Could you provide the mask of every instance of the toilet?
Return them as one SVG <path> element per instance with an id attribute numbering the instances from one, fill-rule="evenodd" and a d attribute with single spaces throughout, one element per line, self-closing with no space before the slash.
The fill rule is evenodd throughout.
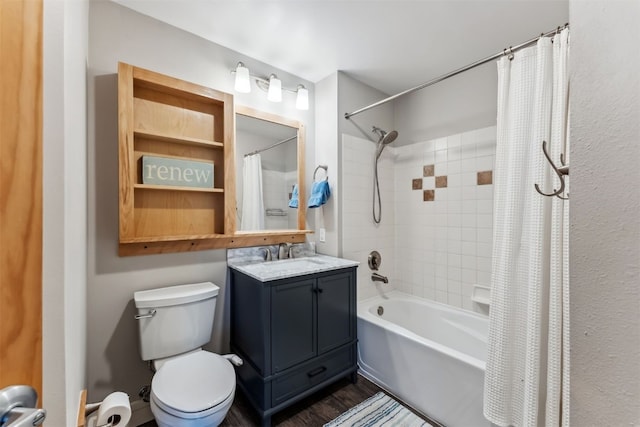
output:
<path id="1" fill-rule="evenodd" d="M 143 360 L 152 361 L 155 372 L 151 383 L 150 402 L 151 410 L 159 427 L 216 427 L 222 422 L 233 402 L 236 383 L 233 364 L 241 364 L 239 357 L 232 355 L 223 356 L 203 350 L 202 346 L 210 341 L 217 297 L 220 288 L 209 282 L 205 282 L 134 292 L 134 299 L 137 310 L 136 320 L 139 327 L 140 353 Z"/>

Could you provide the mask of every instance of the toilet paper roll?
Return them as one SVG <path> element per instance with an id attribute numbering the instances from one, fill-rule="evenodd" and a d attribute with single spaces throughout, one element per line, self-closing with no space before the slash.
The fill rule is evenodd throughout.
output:
<path id="1" fill-rule="evenodd" d="M 131 417 L 131 409 L 128 394 L 121 392 L 113 392 L 106 397 L 100 405 L 97 412 L 96 426 L 113 426 L 126 427 Z"/>

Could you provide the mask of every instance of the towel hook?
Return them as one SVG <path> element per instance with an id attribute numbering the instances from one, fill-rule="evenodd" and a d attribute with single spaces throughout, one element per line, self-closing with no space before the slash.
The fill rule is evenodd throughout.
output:
<path id="1" fill-rule="evenodd" d="M 569 166 L 565 162 L 564 156 L 561 152 L 560 157 L 560 161 L 562 166 L 558 168 L 553 161 L 550 156 L 547 150 L 546 145 L 546 141 L 543 141 L 542 144 L 543 153 L 550 164 L 554 171 L 558 175 L 561 184 L 559 189 L 557 190 L 554 189 L 552 193 L 548 194 L 542 192 L 538 184 L 534 184 L 536 191 L 540 194 L 546 196 L 556 196 L 564 200 L 568 200 L 568 193 L 566 198 L 560 195 L 563 194 L 565 187 L 565 176 L 569 176 Z"/>
<path id="2" fill-rule="evenodd" d="M 316 179 L 316 174 L 320 168 L 325 170 L 325 180 L 328 180 L 328 166 L 326 165 L 318 165 L 315 169 L 313 175 L 313 181 L 317 180 Z"/>

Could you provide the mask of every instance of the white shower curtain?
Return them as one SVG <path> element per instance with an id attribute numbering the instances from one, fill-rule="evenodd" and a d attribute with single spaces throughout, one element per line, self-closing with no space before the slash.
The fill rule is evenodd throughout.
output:
<path id="1" fill-rule="evenodd" d="M 494 201 L 494 234 L 488 352 L 485 379 L 484 415 L 487 419 L 500 426 L 569 426 L 569 294 L 568 221 L 569 201 L 541 195 L 533 188 L 536 183 L 546 194 L 559 187 L 559 181 L 542 153 L 542 140 L 547 141 L 551 158 L 560 166 L 560 153 L 568 154 L 568 74 L 567 70 L 569 30 L 565 29 L 553 38 L 541 38 L 536 46 L 516 52 L 513 59 L 503 58 L 498 62 L 498 109 Z"/>
<path id="2" fill-rule="evenodd" d="M 263 197 L 262 172 L 261 159 L 260 154 L 256 154 L 244 157 L 243 164 L 243 177 L 242 206 L 241 223 L 240 230 L 260 230 L 264 229 L 265 223 L 265 213 Z"/>

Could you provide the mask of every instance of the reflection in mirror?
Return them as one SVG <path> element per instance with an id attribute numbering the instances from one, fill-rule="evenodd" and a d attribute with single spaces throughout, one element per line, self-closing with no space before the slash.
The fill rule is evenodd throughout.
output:
<path id="1" fill-rule="evenodd" d="M 289 207 L 294 187 L 298 180 L 298 167 L 297 162 L 298 148 L 298 128 L 238 113 L 236 117 L 236 185 L 237 215 L 238 230 L 243 231 L 272 230 L 298 229 L 298 209 Z"/>

